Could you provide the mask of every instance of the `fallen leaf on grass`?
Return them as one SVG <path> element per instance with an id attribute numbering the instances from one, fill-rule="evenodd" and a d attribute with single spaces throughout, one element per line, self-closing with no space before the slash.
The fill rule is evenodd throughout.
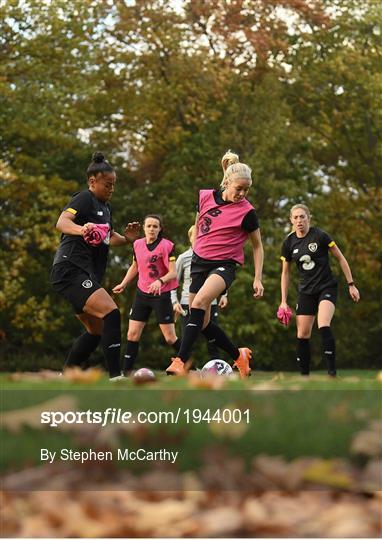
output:
<path id="1" fill-rule="evenodd" d="M 301 526 L 301 522 L 308 516 L 315 516 L 316 519 L 320 501 L 320 494 L 316 494 L 315 500 L 311 501 L 306 497 L 302 497 L 300 492 L 287 495 L 285 493 L 271 490 L 264 493 L 259 499 L 260 504 L 262 504 L 268 517 L 267 521 L 261 520 L 252 522 L 251 530 L 252 536 L 279 537 L 297 537 Z M 300 511 L 303 507 L 304 511 Z"/>
<path id="2" fill-rule="evenodd" d="M 360 537 L 362 538 L 373 537 L 375 533 L 375 517 L 366 511 L 365 505 L 360 501 L 356 502 L 338 501 L 323 512 L 318 508 L 320 513 L 318 519 L 313 519 L 304 525 L 304 535 L 311 537 L 320 537 L 343 538 Z"/>
<path id="3" fill-rule="evenodd" d="M 366 420 L 370 417 L 371 411 L 368 409 L 364 409 L 360 408 L 362 409 L 356 409 L 353 414 L 354 414 L 354 417 L 358 420 Z"/>
<path id="4" fill-rule="evenodd" d="M 338 460 L 330 460 L 318 459 L 309 466 L 307 468 L 304 473 L 303 477 L 305 481 L 311 482 L 319 485 L 323 485 L 341 489 L 351 489 L 353 486 L 353 480 L 347 472 L 341 470 L 341 462 Z"/>
<path id="5" fill-rule="evenodd" d="M 308 376 L 304 376 L 298 375 L 299 380 L 303 383 L 307 383 L 308 384 L 312 382 L 324 382 L 326 387 L 326 385 L 331 383 L 332 381 L 335 385 L 338 382 L 339 378 L 328 377 L 328 375 L 310 373 L 310 375 Z"/>
<path id="6" fill-rule="evenodd" d="M 337 378 L 331 378 L 332 381 L 336 382 L 337 380 L 341 380 L 347 383 L 358 384 L 361 380 L 361 378 L 360 377 L 352 376 L 338 377 L 337 375 Z"/>
<path id="7" fill-rule="evenodd" d="M 367 429 L 358 432 L 353 438 L 351 445 L 351 453 L 361 455 L 372 457 L 378 457 L 382 455 L 382 421 L 377 420 L 373 420 L 368 424 Z"/>
<path id="8" fill-rule="evenodd" d="M 217 491 L 221 490 L 226 491 L 231 491 L 243 489 L 248 489 L 248 476 L 243 458 L 239 457 L 232 457 L 224 450 L 223 445 L 219 447 L 212 447 L 205 450 L 203 458 L 204 464 L 200 470 L 199 477 L 202 479 L 205 489 Z"/>
<path id="9" fill-rule="evenodd" d="M 261 503 L 258 499 L 253 498 L 249 498 L 245 503 L 243 510 L 243 516 L 245 521 L 247 525 L 250 529 L 268 529 L 270 522 L 270 515 L 265 505 Z"/>
<path id="10" fill-rule="evenodd" d="M 232 439 L 234 440 L 239 439 L 246 433 L 250 426 L 244 421 L 234 422 L 235 415 L 235 411 L 239 408 L 233 404 L 228 404 L 223 408 L 225 416 L 212 421 L 208 425 L 211 432 L 218 437 Z M 222 420 L 232 420 L 228 422 Z M 226 413 L 226 411 L 231 411 L 230 413 Z"/>
<path id="11" fill-rule="evenodd" d="M 382 460 L 375 459 L 368 462 L 365 468 L 362 472 L 360 483 L 363 490 L 370 493 L 377 492 L 382 492 Z M 381 509 L 381 520 L 382 518 L 382 507 Z"/>
<path id="12" fill-rule="evenodd" d="M 282 381 L 285 380 L 285 376 L 283 372 L 278 372 L 271 380 L 273 381 L 282 380 Z"/>
<path id="13" fill-rule="evenodd" d="M 193 472 L 185 472 L 182 477 L 182 488 L 185 498 L 193 501 L 197 503 L 204 503 L 207 499 L 207 494 L 203 489 L 203 485 L 199 478 L 197 474 Z"/>
<path id="14" fill-rule="evenodd" d="M 35 381 L 37 382 L 43 380 L 51 380 L 62 379 L 62 373 L 59 371 L 46 370 L 42 370 L 38 372 L 19 372 L 13 373 L 7 376 L 7 379 L 15 382 L 22 381 Z"/>
<path id="15" fill-rule="evenodd" d="M 232 508 L 225 506 L 205 511 L 199 520 L 200 532 L 203 537 L 229 537 L 230 535 L 237 536 L 243 525 L 243 517 L 240 511 L 236 508 Z"/>
<path id="16" fill-rule="evenodd" d="M 210 374 L 202 377 L 200 375 L 198 372 L 193 372 L 188 375 L 188 384 L 191 388 L 204 389 L 208 389 L 217 390 L 222 388 L 226 384 L 227 378 L 223 376 Z"/>
<path id="17" fill-rule="evenodd" d="M 189 499 L 187 493 L 170 494 L 165 491 L 141 491 L 138 486 L 136 491 L 126 491 L 125 478 L 122 474 L 118 491 L 102 491 L 95 486 L 94 491 L 77 491 L 70 487 L 65 491 L 4 493 L 1 501 L 3 514 L 7 517 L 2 523 L 2 535 L 9 537 L 50 537 L 55 538 L 70 537 L 129 538 L 150 537 L 243 537 L 247 538 L 266 537 L 379 537 L 381 533 L 381 493 L 372 494 L 368 497 L 352 492 L 346 493 L 333 489 L 302 491 L 288 493 L 283 490 L 269 490 L 248 496 L 248 491 L 204 491 L 204 499 Z"/>
<path id="18" fill-rule="evenodd" d="M 34 538 L 38 537 L 43 538 L 53 538 L 57 536 L 57 527 L 48 520 L 47 515 L 42 514 L 38 515 L 28 515 L 24 517 L 20 524 L 21 526 L 18 532 L 17 537 L 22 538 Z"/>
<path id="19" fill-rule="evenodd" d="M 103 377 L 104 373 L 101 369 L 97 368 L 90 368 L 86 370 L 82 370 L 81 368 L 77 367 L 71 368 L 66 368 L 63 374 L 64 379 L 71 381 L 69 382 L 90 384 L 100 381 L 99 380 Z"/>
<path id="20" fill-rule="evenodd" d="M 303 458 L 287 463 L 282 457 L 272 456 L 260 455 L 253 459 L 252 466 L 253 470 L 252 477 L 254 488 L 267 490 L 278 489 L 284 489 L 292 491 L 300 488 L 303 483 L 303 478 L 306 468 L 312 464 L 312 458 Z"/>
<path id="21" fill-rule="evenodd" d="M 248 426 L 245 422 L 235 423 L 227 423 L 214 421 L 209 424 L 209 428 L 212 433 L 217 437 L 229 439 L 234 440 L 240 439 L 248 430 Z"/>
<path id="22" fill-rule="evenodd" d="M 279 385 L 274 382 L 270 381 L 267 381 L 256 384 L 254 384 L 251 388 L 252 390 L 261 391 L 281 391 L 282 389 Z"/>
<path id="23" fill-rule="evenodd" d="M 169 499 L 154 503 L 142 502 L 136 509 L 136 514 L 131 518 L 134 525 L 134 529 L 140 534 L 160 536 L 173 536 L 173 529 L 176 524 L 189 517 L 196 511 L 196 505 L 191 501 L 181 501 L 174 499 Z"/>
<path id="24" fill-rule="evenodd" d="M 158 489 L 165 487 L 167 492 L 177 492 L 181 490 L 182 484 L 182 480 L 181 476 L 178 471 L 171 468 L 159 468 L 158 466 L 158 470 L 154 470 L 144 473 L 140 478 L 139 488 L 148 491 Z"/>

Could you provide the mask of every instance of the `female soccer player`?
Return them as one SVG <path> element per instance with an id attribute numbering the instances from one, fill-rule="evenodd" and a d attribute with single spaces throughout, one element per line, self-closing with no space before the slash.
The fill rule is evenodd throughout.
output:
<path id="1" fill-rule="evenodd" d="M 282 248 L 281 300 L 280 309 L 288 309 L 287 300 L 290 277 L 290 270 L 291 262 L 295 261 L 299 275 L 298 299 L 296 309 L 297 333 L 297 359 L 302 375 L 309 375 L 310 369 L 310 339 L 313 325 L 316 316 L 322 343 L 322 353 L 330 376 L 336 377 L 336 354 L 335 341 L 330 326 L 335 310 L 337 295 L 337 282 L 332 273 L 329 264 L 329 251 L 336 257 L 348 283 L 349 293 L 354 302 L 358 302 L 360 298 L 360 293 L 355 285 L 349 265 L 346 259 L 330 236 L 319 228 L 310 226 L 310 210 L 305 204 L 297 204 L 290 209 L 290 220 L 293 226 L 293 230 L 284 241 Z"/>
<path id="2" fill-rule="evenodd" d="M 198 212 L 196 218 L 197 232 L 191 266 L 191 280 L 189 300 L 190 316 L 186 326 L 178 356 L 172 359 L 172 363 L 166 370 L 168 374 L 182 375 L 187 371 L 192 347 L 200 331 L 209 339 L 214 339 L 217 346 L 227 352 L 234 361 L 233 366 L 239 369 L 241 378 L 250 375 L 250 365 L 251 351 L 247 348 L 238 349 L 229 339 L 220 327 L 210 320 L 210 312 L 211 302 L 229 288 L 234 280 L 237 266 L 244 263 L 244 245 L 248 237 L 251 241 L 255 268 L 255 275 L 253 283 L 254 297 L 259 298 L 263 296 L 262 276 L 263 258 L 263 250 L 258 221 L 255 210 L 246 197 L 252 183 L 251 170 L 247 165 L 239 162 L 239 157 L 229 151 L 221 158 L 224 176 L 219 190 L 208 189 L 200 191 Z"/>
<path id="3" fill-rule="evenodd" d="M 134 241 L 134 259 L 123 280 L 113 288 L 113 293 L 120 294 L 138 276 L 137 290 L 133 306 L 130 313 L 124 367 L 125 375 L 132 369 L 138 354 L 139 342 L 144 328 L 153 309 L 155 312 L 158 324 L 167 343 L 173 346 L 177 352 L 179 348 L 179 341 L 176 335 L 170 291 L 177 287 L 175 264 L 174 245 L 170 240 L 162 237 L 162 223 L 159 215 L 151 214 L 145 217 L 143 225 L 145 237 Z"/>
<path id="4" fill-rule="evenodd" d="M 74 342 L 66 361 L 66 366 L 83 365 L 101 341 L 111 380 L 121 377 L 120 360 L 120 344 L 121 338 L 120 313 L 114 301 L 101 284 L 106 269 L 109 247 L 123 245 L 137 238 L 139 230 L 139 223 L 128 223 L 123 236 L 113 230 L 111 210 L 108 202 L 113 194 L 116 180 L 116 174 L 113 168 L 100 152 L 96 152 L 87 170 L 88 189 L 76 193 L 64 208 L 55 226 L 62 232 L 60 244 L 54 259 L 51 278 L 53 288 L 67 299 L 73 307 L 77 317 L 87 330 Z"/>
<path id="5" fill-rule="evenodd" d="M 188 321 L 189 311 L 189 289 L 191 280 L 190 276 L 191 262 L 193 251 L 192 247 L 194 243 L 196 229 L 194 224 L 188 231 L 188 235 L 191 247 L 179 255 L 176 261 L 176 265 L 177 279 L 179 283 L 183 280 L 180 302 L 179 302 L 176 289 L 171 291 L 171 297 L 174 313 L 181 316 L 182 334 Z M 219 313 L 218 308 L 224 309 L 228 303 L 228 292 L 221 296 L 219 303 L 215 298 L 211 304 L 211 311 L 210 318 L 217 324 Z M 216 345 L 214 339 L 207 340 L 207 347 L 210 360 L 222 358 Z"/>

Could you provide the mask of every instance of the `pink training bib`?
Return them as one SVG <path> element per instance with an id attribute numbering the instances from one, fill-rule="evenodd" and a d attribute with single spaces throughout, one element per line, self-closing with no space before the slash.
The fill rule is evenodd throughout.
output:
<path id="1" fill-rule="evenodd" d="M 85 242 L 96 247 L 104 241 L 105 241 L 108 235 L 110 236 L 110 224 L 93 224 L 93 226 L 90 230 L 85 233 L 84 238 Z"/>
<path id="2" fill-rule="evenodd" d="M 138 288 L 143 292 L 148 293 L 148 287 L 157 279 L 168 273 L 169 269 L 169 256 L 173 249 L 174 245 L 172 242 L 164 238 L 162 238 L 154 250 L 150 251 L 146 243 L 146 238 L 135 240 L 134 245 L 134 249 L 136 260 L 138 267 Z M 161 293 L 177 288 L 178 284 L 177 279 L 173 279 L 163 285 L 161 289 Z"/>
<path id="3" fill-rule="evenodd" d="M 244 244 L 248 237 L 248 234 L 241 226 L 244 217 L 250 210 L 254 209 L 247 199 L 243 199 L 241 202 L 224 205 L 217 205 L 213 194 L 213 190 L 201 190 L 199 194 L 199 216 L 197 226 L 197 235 L 194 247 L 194 252 L 200 257 L 210 260 L 227 260 L 232 259 L 240 264 L 244 264 Z"/>

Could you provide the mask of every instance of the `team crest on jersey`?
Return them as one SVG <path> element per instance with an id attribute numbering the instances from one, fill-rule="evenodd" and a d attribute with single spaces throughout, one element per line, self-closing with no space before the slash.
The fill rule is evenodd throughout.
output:
<path id="1" fill-rule="evenodd" d="M 92 287 L 93 285 L 92 281 L 90 279 L 86 279 L 88 280 L 83 281 L 82 285 L 83 287 L 88 289 Z"/>
<path id="2" fill-rule="evenodd" d="M 312 252 L 316 252 L 318 247 L 317 243 L 311 243 L 308 245 L 308 249 Z"/>

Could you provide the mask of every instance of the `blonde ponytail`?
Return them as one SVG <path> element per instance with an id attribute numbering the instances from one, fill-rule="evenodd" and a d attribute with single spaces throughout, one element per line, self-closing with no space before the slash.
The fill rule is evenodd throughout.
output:
<path id="1" fill-rule="evenodd" d="M 252 183 L 251 173 L 251 169 L 244 163 L 240 163 L 238 155 L 228 150 L 222 158 L 221 162 L 224 174 L 220 187 L 224 190 L 226 188 L 228 183 L 233 180 L 238 178 L 242 178 L 247 179 Z"/>
<path id="2" fill-rule="evenodd" d="M 193 245 L 194 238 L 196 230 L 196 229 L 195 225 L 193 225 L 189 228 L 188 233 L 188 237 L 191 245 Z"/>
<path id="3" fill-rule="evenodd" d="M 221 163 L 223 170 L 224 173 L 230 165 L 234 164 L 239 162 L 239 156 L 231 151 L 232 150 L 228 150 L 222 158 Z"/>

